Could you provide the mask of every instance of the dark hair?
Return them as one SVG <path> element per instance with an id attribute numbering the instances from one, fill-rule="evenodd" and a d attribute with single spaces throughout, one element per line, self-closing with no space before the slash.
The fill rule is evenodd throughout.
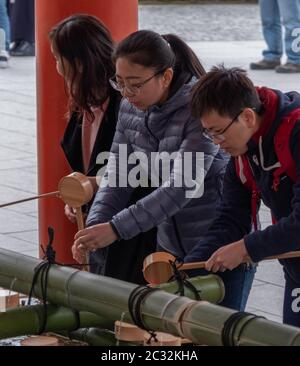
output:
<path id="1" fill-rule="evenodd" d="M 93 16 L 82 14 L 75 14 L 65 19 L 53 27 L 49 34 L 49 37 L 53 47 L 58 54 L 69 62 L 71 69 L 69 91 L 70 97 L 69 110 L 70 114 L 77 110 L 81 116 L 84 111 L 87 111 L 93 121 L 94 119 L 94 114 L 91 108 L 93 106 L 101 106 L 109 96 L 110 92 L 109 80 L 115 73 L 115 68 L 111 58 L 113 50 L 113 42 L 109 31 L 99 19 Z"/>
<path id="2" fill-rule="evenodd" d="M 189 46 L 177 36 L 172 34 L 162 35 L 162 36 L 155 32 L 148 30 L 141 30 L 131 34 L 118 44 L 113 54 L 113 60 L 115 63 L 117 59 L 121 57 L 126 57 L 132 62 L 146 67 L 153 68 L 155 72 L 164 71 L 168 68 L 173 67 L 174 73 L 171 88 L 180 81 L 181 85 L 193 76 L 199 78 L 206 73 L 198 58 Z"/>
<path id="3" fill-rule="evenodd" d="M 257 92 L 253 83 L 247 76 L 245 70 L 238 68 L 226 68 L 222 65 L 218 66 L 215 66 L 193 86 L 191 103 L 192 111 L 192 115 L 197 118 L 201 118 L 204 114 L 213 110 L 222 116 L 228 116 L 232 118 L 240 111 L 246 108 L 255 108 L 258 113 L 262 113 L 262 106 Z"/>

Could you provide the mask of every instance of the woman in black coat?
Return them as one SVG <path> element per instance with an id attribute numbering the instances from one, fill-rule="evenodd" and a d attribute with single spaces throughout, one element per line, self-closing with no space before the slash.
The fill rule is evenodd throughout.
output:
<path id="1" fill-rule="evenodd" d="M 62 147 L 72 170 L 81 172 L 89 176 L 96 176 L 100 169 L 104 167 L 104 163 L 97 164 L 97 158 L 101 152 L 109 152 L 115 132 L 120 101 L 120 96 L 110 87 L 109 80 L 115 73 L 115 68 L 111 59 L 113 44 L 109 31 L 97 18 L 87 15 L 74 15 L 62 21 L 51 30 L 50 35 L 51 49 L 57 63 L 57 70 L 64 78 L 69 97 L 68 123 L 62 141 Z M 116 278 L 135 283 L 143 283 L 142 264 L 144 258 L 155 250 L 156 244 L 156 228 L 146 233 L 142 233 L 130 240 L 121 240 L 108 247 L 90 254 L 91 272 Z M 132 204 L 149 193 L 151 189 L 137 187 L 127 205 Z M 75 223 L 75 215 L 73 209 L 66 205 L 65 210 L 66 216 Z"/>

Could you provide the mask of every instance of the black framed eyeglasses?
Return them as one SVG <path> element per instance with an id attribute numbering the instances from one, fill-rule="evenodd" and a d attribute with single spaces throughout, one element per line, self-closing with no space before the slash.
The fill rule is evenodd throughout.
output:
<path id="1" fill-rule="evenodd" d="M 214 139 L 216 140 L 223 141 L 227 138 L 223 135 L 237 119 L 244 110 L 245 109 L 243 109 L 238 112 L 238 113 L 229 123 L 222 131 L 217 133 L 212 133 L 214 132 L 207 130 L 209 129 L 204 129 L 202 133 L 204 136 L 210 139 Z M 256 108 L 251 108 L 254 109 Z"/>
<path id="2" fill-rule="evenodd" d="M 122 85 L 118 83 L 115 75 L 114 77 L 109 79 L 109 81 L 112 87 L 116 90 L 120 92 L 123 92 L 124 89 L 126 89 L 128 94 L 133 95 L 131 96 L 139 94 L 141 89 L 145 84 L 158 75 L 164 72 L 167 69 L 162 69 L 164 70 L 160 70 L 153 75 L 142 82 L 132 85 Z"/>

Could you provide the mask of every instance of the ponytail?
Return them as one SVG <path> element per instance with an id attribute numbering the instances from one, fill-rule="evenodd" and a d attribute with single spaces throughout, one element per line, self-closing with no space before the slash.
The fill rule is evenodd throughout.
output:
<path id="1" fill-rule="evenodd" d="M 113 61 L 116 62 L 118 58 L 125 57 L 131 62 L 141 65 L 145 67 L 153 68 L 155 72 L 163 72 L 168 68 L 172 68 L 174 72 L 173 79 L 171 85 L 171 93 L 194 76 L 198 79 L 205 74 L 205 70 L 196 55 L 188 45 L 181 39 L 177 35 L 169 34 L 162 36 L 155 32 L 148 30 L 139 30 L 141 31 L 134 32 L 118 44 L 113 54 Z"/>
<path id="2" fill-rule="evenodd" d="M 169 44 L 171 48 L 175 55 L 175 63 L 173 66 L 175 78 L 182 72 L 186 72 L 193 76 L 197 77 L 198 79 L 205 75 L 205 70 L 198 58 L 191 48 L 179 37 L 173 34 L 166 34 L 161 37 L 166 40 Z"/>

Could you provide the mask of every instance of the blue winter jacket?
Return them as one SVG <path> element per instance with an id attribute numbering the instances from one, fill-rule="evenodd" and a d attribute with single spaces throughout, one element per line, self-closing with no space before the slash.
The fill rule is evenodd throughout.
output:
<path id="1" fill-rule="evenodd" d="M 204 152 L 203 167 L 203 174 L 205 175 L 203 195 L 197 198 L 191 198 L 187 192 L 192 193 L 194 189 L 184 184 L 180 187 L 176 186 L 175 181 L 178 171 L 174 168 L 181 159 L 177 158 L 171 163 L 171 173 L 167 179 L 163 179 L 161 169 L 156 170 L 157 178 L 159 185 L 152 193 L 128 208 L 124 208 L 133 189 L 127 186 L 114 188 L 109 186 L 99 189 L 89 214 L 87 222 L 89 226 L 103 222 L 111 221 L 122 239 L 129 239 L 154 227 L 158 227 L 158 244 L 160 249 L 168 251 L 179 257 L 184 257 L 204 234 L 214 218 L 220 199 L 223 177 L 228 158 L 222 151 L 209 140 L 203 136 L 201 122 L 191 117 L 190 106 L 190 90 L 197 80 L 194 78 L 178 89 L 176 93 L 160 106 L 152 106 L 146 112 L 137 109 L 124 99 L 121 104 L 117 126 L 109 160 L 108 166 L 114 166 L 113 161 L 118 168 L 127 174 L 130 169 L 136 167 L 136 162 L 132 162 L 126 167 L 119 167 L 120 156 L 118 147 L 122 146 L 122 160 L 130 155 L 143 160 L 139 153 L 144 152 L 148 159 L 144 165 L 144 171 L 152 169 L 147 162 L 151 161 L 150 154 L 154 152 L 181 153 L 189 152 L 193 157 L 194 161 L 187 168 L 195 174 L 195 165 L 196 152 Z M 108 178 L 107 171 L 103 180 Z"/>
<path id="2" fill-rule="evenodd" d="M 204 238 L 198 242 L 193 249 L 185 258 L 185 262 L 190 262 L 208 259 L 212 253 L 222 246 L 244 238 L 247 251 L 254 262 L 259 261 L 266 257 L 280 254 L 286 252 L 300 250 L 300 179 L 295 182 L 284 173 L 281 177 L 278 191 L 272 189 L 274 168 L 269 168 L 279 163 L 274 148 L 274 135 L 284 116 L 288 116 L 293 110 L 300 108 L 300 94 L 293 92 L 284 94 L 279 91 L 275 91 L 262 87 L 259 92 L 267 114 L 273 113 L 268 107 L 269 102 L 273 99 L 277 106 L 272 120 L 269 126 L 264 125 L 264 120 L 261 128 L 256 134 L 256 138 L 249 141 L 247 154 L 259 191 L 260 189 L 262 199 L 266 206 L 270 208 L 277 222 L 263 230 L 251 232 L 251 192 L 241 182 L 237 175 L 233 157 L 229 163 L 225 172 L 222 200 L 217 217 Z M 289 146 L 295 165 L 296 170 L 300 178 L 300 121 L 294 127 L 290 136 Z M 281 261 L 289 272 L 290 276 L 300 283 L 300 259 L 296 258 Z M 261 140 L 261 149 L 257 142 Z"/>

